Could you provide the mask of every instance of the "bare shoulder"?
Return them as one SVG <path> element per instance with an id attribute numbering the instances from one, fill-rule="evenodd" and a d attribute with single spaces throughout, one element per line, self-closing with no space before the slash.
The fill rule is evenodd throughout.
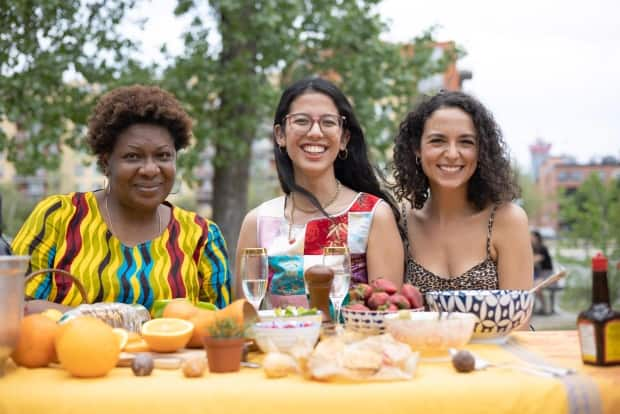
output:
<path id="1" fill-rule="evenodd" d="M 522 225 L 528 226 L 528 219 L 527 214 L 523 208 L 514 203 L 504 203 L 499 205 L 496 211 L 494 222 L 498 228 L 509 228 L 514 226 L 519 227 L 524 226 Z"/>
<path id="2" fill-rule="evenodd" d="M 387 202 L 379 202 L 375 210 L 374 217 L 375 219 L 383 222 L 388 221 L 395 221 L 394 213 L 391 208 Z"/>

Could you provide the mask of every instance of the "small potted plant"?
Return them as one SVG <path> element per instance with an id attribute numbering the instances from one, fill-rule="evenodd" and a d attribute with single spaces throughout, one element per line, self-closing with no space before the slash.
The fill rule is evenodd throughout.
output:
<path id="1" fill-rule="evenodd" d="M 218 319 L 214 324 L 208 328 L 209 335 L 203 338 L 203 342 L 207 355 L 209 371 L 219 373 L 239 371 L 245 340 L 245 327 L 236 320 L 231 318 Z"/>

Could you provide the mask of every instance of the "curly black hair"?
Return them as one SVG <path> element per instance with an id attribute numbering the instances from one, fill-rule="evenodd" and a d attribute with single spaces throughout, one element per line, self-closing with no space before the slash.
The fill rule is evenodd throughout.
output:
<path id="1" fill-rule="evenodd" d="M 113 89 L 101 97 L 90 115 L 88 126 L 87 142 L 93 153 L 98 159 L 97 164 L 103 169 L 103 156 L 112 152 L 120 133 L 132 125 L 139 123 L 153 124 L 166 128 L 172 136 L 176 150 L 184 148 L 188 145 L 192 134 L 192 122 L 190 117 L 172 94 L 156 86 L 134 85 Z"/>
<path id="2" fill-rule="evenodd" d="M 449 92 L 443 91 L 433 96 L 424 98 L 406 117 L 401 123 L 395 141 L 393 156 L 395 182 L 393 189 L 398 200 L 408 200 L 415 209 L 422 209 L 429 196 L 429 182 L 416 156 L 416 151 L 420 150 L 422 136 L 426 121 L 439 108 L 458 108 L 469 114 L 475 127 L 478 141 L 478 158 L 477 167 L 468 184 L 467 199 L 480 211 L 490 203 L 498 203 L 512 201 L 520 196 L 520 188 L 517 183 L 516 176 L 511 167 L 507 149 L 500 129 L 493 116 L 477 99 L 463 92 Z"/>

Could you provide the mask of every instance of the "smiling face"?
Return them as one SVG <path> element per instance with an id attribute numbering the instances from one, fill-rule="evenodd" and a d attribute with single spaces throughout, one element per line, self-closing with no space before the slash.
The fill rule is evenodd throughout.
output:
<path id="1" fill-rule="evenodd" d="M 320 175 L 330 171 L 333 175 L 333 164 L 340 151 L 345 149 L 348 142 L 348 133 L 344 131 L 341 125 L 334 125 L 334 120 L 339 120 L 340 115 L 336 106 L 331 98 L 324 94 L 316 92 L 308 92 L 297 97 L 290 105 L 287 117 L 284 121 L 284 125 L 276 125 L 274 130 L 277 143 L 280 147 L 285 147 L 292 162 L 296 178 Z M 299 117 L 298 114 L 305 114 L 305 117 Z M 308 129 L 309 119 L 311 124 Z"/>
<path id="2" fill-rule="evenodd" d="M 110 192 L 121 204 L 136 209 L 154 209 L 166 199 L 173 186 L 176 172 L 176 153 L 172 136 L 166 128 L 150 124 L 134 124 L 123 131 L 119 134 L 113 150 L 104 161 L 106 173 L 110 182 Z"/>
<path id="3" fill-rule="evenodd" d="M 420 150 L 416 153 L 420 158 L 423 170 L 429 180 L 431 188 L 466 188 L 469 180 L 476 170 L 478 155 L 478 140 L 474 124 L 469 114 L 459 108 L 451 107 L 440 107 L 425 122 L 420 145 Z"/>

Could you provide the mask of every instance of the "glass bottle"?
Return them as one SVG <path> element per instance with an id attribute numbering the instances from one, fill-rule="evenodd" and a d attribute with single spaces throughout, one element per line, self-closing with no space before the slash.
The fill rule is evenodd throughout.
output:
<path id="1" fill-rule="evenodd" d="M 577 322 L 582 357 L 583 363 L 602 366 L 615 365 L 620 365 L 620 313 L 611 309 L 607 276 L 608 264 L 607 258 L 599 252 L 592 260 L 592 303 L 589 308 L 578 315 Z"/>

